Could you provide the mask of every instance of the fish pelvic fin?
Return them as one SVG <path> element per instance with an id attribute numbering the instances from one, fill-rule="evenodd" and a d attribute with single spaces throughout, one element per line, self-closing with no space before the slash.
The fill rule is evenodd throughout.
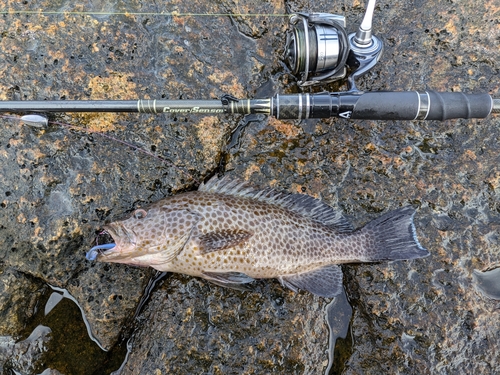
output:
<path id="1" fill-rule="evenodd" d="M 295 275 L 282 276 L 278 278 L 282 285 L 296 292 L 300 289 L 308 291 L 318 296 L 328 298 L 333 298 L 341 293 L 343 285 L 343 275 L 340 266 L 336 265 L 329 265 L 309 272 L 294 274 Z"/>
<path id="2" fill-rule="evenodd" d="M 237 272 L 203 272 L 203 278 L 210 281 L 219 284 L 217 285 L 236 284 L 244 284 L 249 283 L 255 280 L 251 277 L 250 277 L 243 273 Z"/>
<path id="3" fill-rule="evenodd" d="M 392 211 L 370 222 L 357 232 L 367 237 L 370 244 L 373 244 L 366 250 L 365 259 L 362 261 L 382 261 L 405 260 L 421 258 L 430 255 L 429 251 L 421 246 L 417 238 L 415 226 L 413 220 L 416 211 L 410 205 L 402 208 Z"/>
<path id="4" fill-rule="evenodd" d="M 252 289 L 246 285 L 256 280 L 243 273 L 235 272 L 203 272 L 201 277 L 207 280 L 216 285 L 236 290 L 243 291 L 249 291 Z"/>

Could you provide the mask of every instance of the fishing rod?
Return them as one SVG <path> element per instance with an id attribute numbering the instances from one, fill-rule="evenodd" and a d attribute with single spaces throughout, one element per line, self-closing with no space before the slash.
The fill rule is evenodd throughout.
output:
<path id="1" fill-rule="evenodd" d="M 265 99 L 241 99 L 225 96 L 220 101 L 214 100 L 162 100 L 98 101 L 7 101 L 0 102 L 0 112 L 131 112 L 157 114 L 162 113 L 215 115 L 220 114 L 263 114 L 273 116 L 279 119 L 299 119 L 341 117 L 351 119 L 378 120 L 442 120 L 462 118 L 486 118 L 492 113 L 500 113 L 500 99 L 494 99 L 488 94 L 439 93 L 430 91 L 423 92 L 379 92 L 351 93 L 340 92 L 336 93 L 278 95 Z M 30 116 L 28 121 L 34 126 L 40 121 L 38 117 Z"/>
<path id="2" fill-rule="evenodd" d="M 333 92 L 290 94 L 280 94 L 267 98 L 242 99 L 226 94 L 219 100 L 165 100 L 149 99 L 127 100 L 73 100 L 51 101 L 0 101 L 0 112 L 42 113 L 51 112 L 130 112 L 156 114 L 162 113 L 216 115 L 223 114 L 263 114 L 282 119 L 299 119 L 339 117 L 350 119 L 373 120 L 443 120 L 461 118 L 484 118 L 493 113 L 500 113 L 500 99 L 494 99 L 488 93 L 468 94 L 457 92 L 413 91 L 405 92 L 364 92 L 357 89 L 355 81 L 370 71 L 378 62 L 383 50 L 383 42 L 372 33 L 372 23 L 376 0 L 369 0 L 364 17 L 356 33 L 347 34 L 345 16 L 326 13 L 297 13 L 290 16 L 285 49 L 285 58 L 293 74 L 297 76 L 299 86 L 305 87 L 328 83 L 347 78 L 348 90 L 343 92 Z M 28 115 L 25 122 L 35 126 L 44 126 L 46 121 L 39 115 Z"/>

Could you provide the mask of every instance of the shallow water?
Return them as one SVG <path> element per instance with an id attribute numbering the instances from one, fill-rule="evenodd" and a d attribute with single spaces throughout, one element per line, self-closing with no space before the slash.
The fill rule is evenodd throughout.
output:
<path id="1" fill-rule="evenodd" d="M 478 290 L 480 292 L 487 297 L 496 300 L 500 300 L 500 268 L 496 268 L 491 270 L 485 271 L 474 270 L 474 275 L 475 286 Z"/>
<path id="2" fill-rule="evenodd" d="M 120 367 L 126 355 L 126 345 L 118 345 L 110 351 L 106 351 L 91 334 L 88 322 L 81 309 L 71 295 L 65 290 L 58 288 L 53 288 L 39 301 L 42 303 L 38 311 L 14 345 L 21 348 L 38 339 L 37 345 L 30 344 L 30 350 L 25 350 L 16 354 L 16 349 L 14 349 L 3 369 L 6 374 L 13 373 L 40 373 L 44 371 L 54 369 L 63 374 L 85 375 L 98 374 L 108 374 Z M 46 301 L 44 305 L 42 301 Z"/>

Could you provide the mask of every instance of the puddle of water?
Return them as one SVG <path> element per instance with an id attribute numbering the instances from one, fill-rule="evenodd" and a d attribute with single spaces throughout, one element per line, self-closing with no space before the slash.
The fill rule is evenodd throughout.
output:
<path id="1" fill-rule="evenodd" d="M 498 268 L 483 272 L 478 270 L 473 270 L 473 275 L 474 285 L 479 292 L 488 298 L 496 300 L 500 300 L 500 267 Z"/>
<path id="2" fill-rule="evenodd" d="M 90 325 L 85 315 L 83 310 L 76 300 L 67 290 L 57 287 L 50 285 L 50 286 L 54 291 L 49 298 L 45 306 L 45 312 L 44 310 L 46 316 L 51 312 L 54 307 L 65 298 L 66 298 L 74 302 L 74 303 L 79 309 L 81 313 L 81 317 L 84 323 L 87 330 L 88 337 L 103 351 L 107 351 L 94 336 L 91 329 Z"/>
<path id="3" fill-rule="evenodd" d="M 88 321 L 74 298 L 65 289 L 51 287 L 50 295 L 45 295 L 40 308 L 30 324 L 23 333 L 24 339 L 2 343 L 0 349 L 8 354 L 9 359 L 3 369 L 6 374 L 47 373 L 54 369 L 65 375 L 79 375 L 110 374 L 121 367 L 127 353 L 127 344 L 118 345 L 107 352 L 92 334 Z"/>
<path id="4" fill-rule="evenodd" d="M 0 355 L 9 358 L 3 369 L 8 374 L 23 374 L 34 373 L 42 375 L 51 373 L 54 369 L 64 375 L 100 375 L 104 374 L 119 375 L 126 363 L 132 348 L 134 333 L 125 343 L 125 339 L 118 345 L 107 351 L 93 334 L 89 323 L 81 307 L 73 296 L 65 289 L 49 285 L 53 289 L 41 298 L 40 305 L 44 307 L 39 309 L 32 321 L 21 335 L 28 338 L 17 341 L 8 336 L 0 336 Z M 167 273 L 158 271 L 150 280 L 138 305 L 134 319 L 147 303 L 153 290 Z"/>
<path id="5" fill-rule="evenodd" d="M 325 317 L 329 330 L 328 365 L 325 371 L 325 375 L 342 374 L 345 364 L 352 354 L 352 339 L 348 335 L 352 313 L 352 309 L 349 303 L 344 289 L 342 289 L 342 293 L 333 299 L 327 306 L 325 310 Z"/>

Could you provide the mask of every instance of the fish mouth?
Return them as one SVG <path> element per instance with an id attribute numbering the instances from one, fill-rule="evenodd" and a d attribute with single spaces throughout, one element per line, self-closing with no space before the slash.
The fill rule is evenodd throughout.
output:
<path id="1" fill-rule="evenodd" d="M 116 252 L 117 246 L 113 237 L 113 230 L 109 227 L 105 227 L 97 236 L 95 240 L 96 246 L 92 247 L 86 254 L 86 259 L 90 261 L 96 260 L 100 256 L 106 256 Z"/>

